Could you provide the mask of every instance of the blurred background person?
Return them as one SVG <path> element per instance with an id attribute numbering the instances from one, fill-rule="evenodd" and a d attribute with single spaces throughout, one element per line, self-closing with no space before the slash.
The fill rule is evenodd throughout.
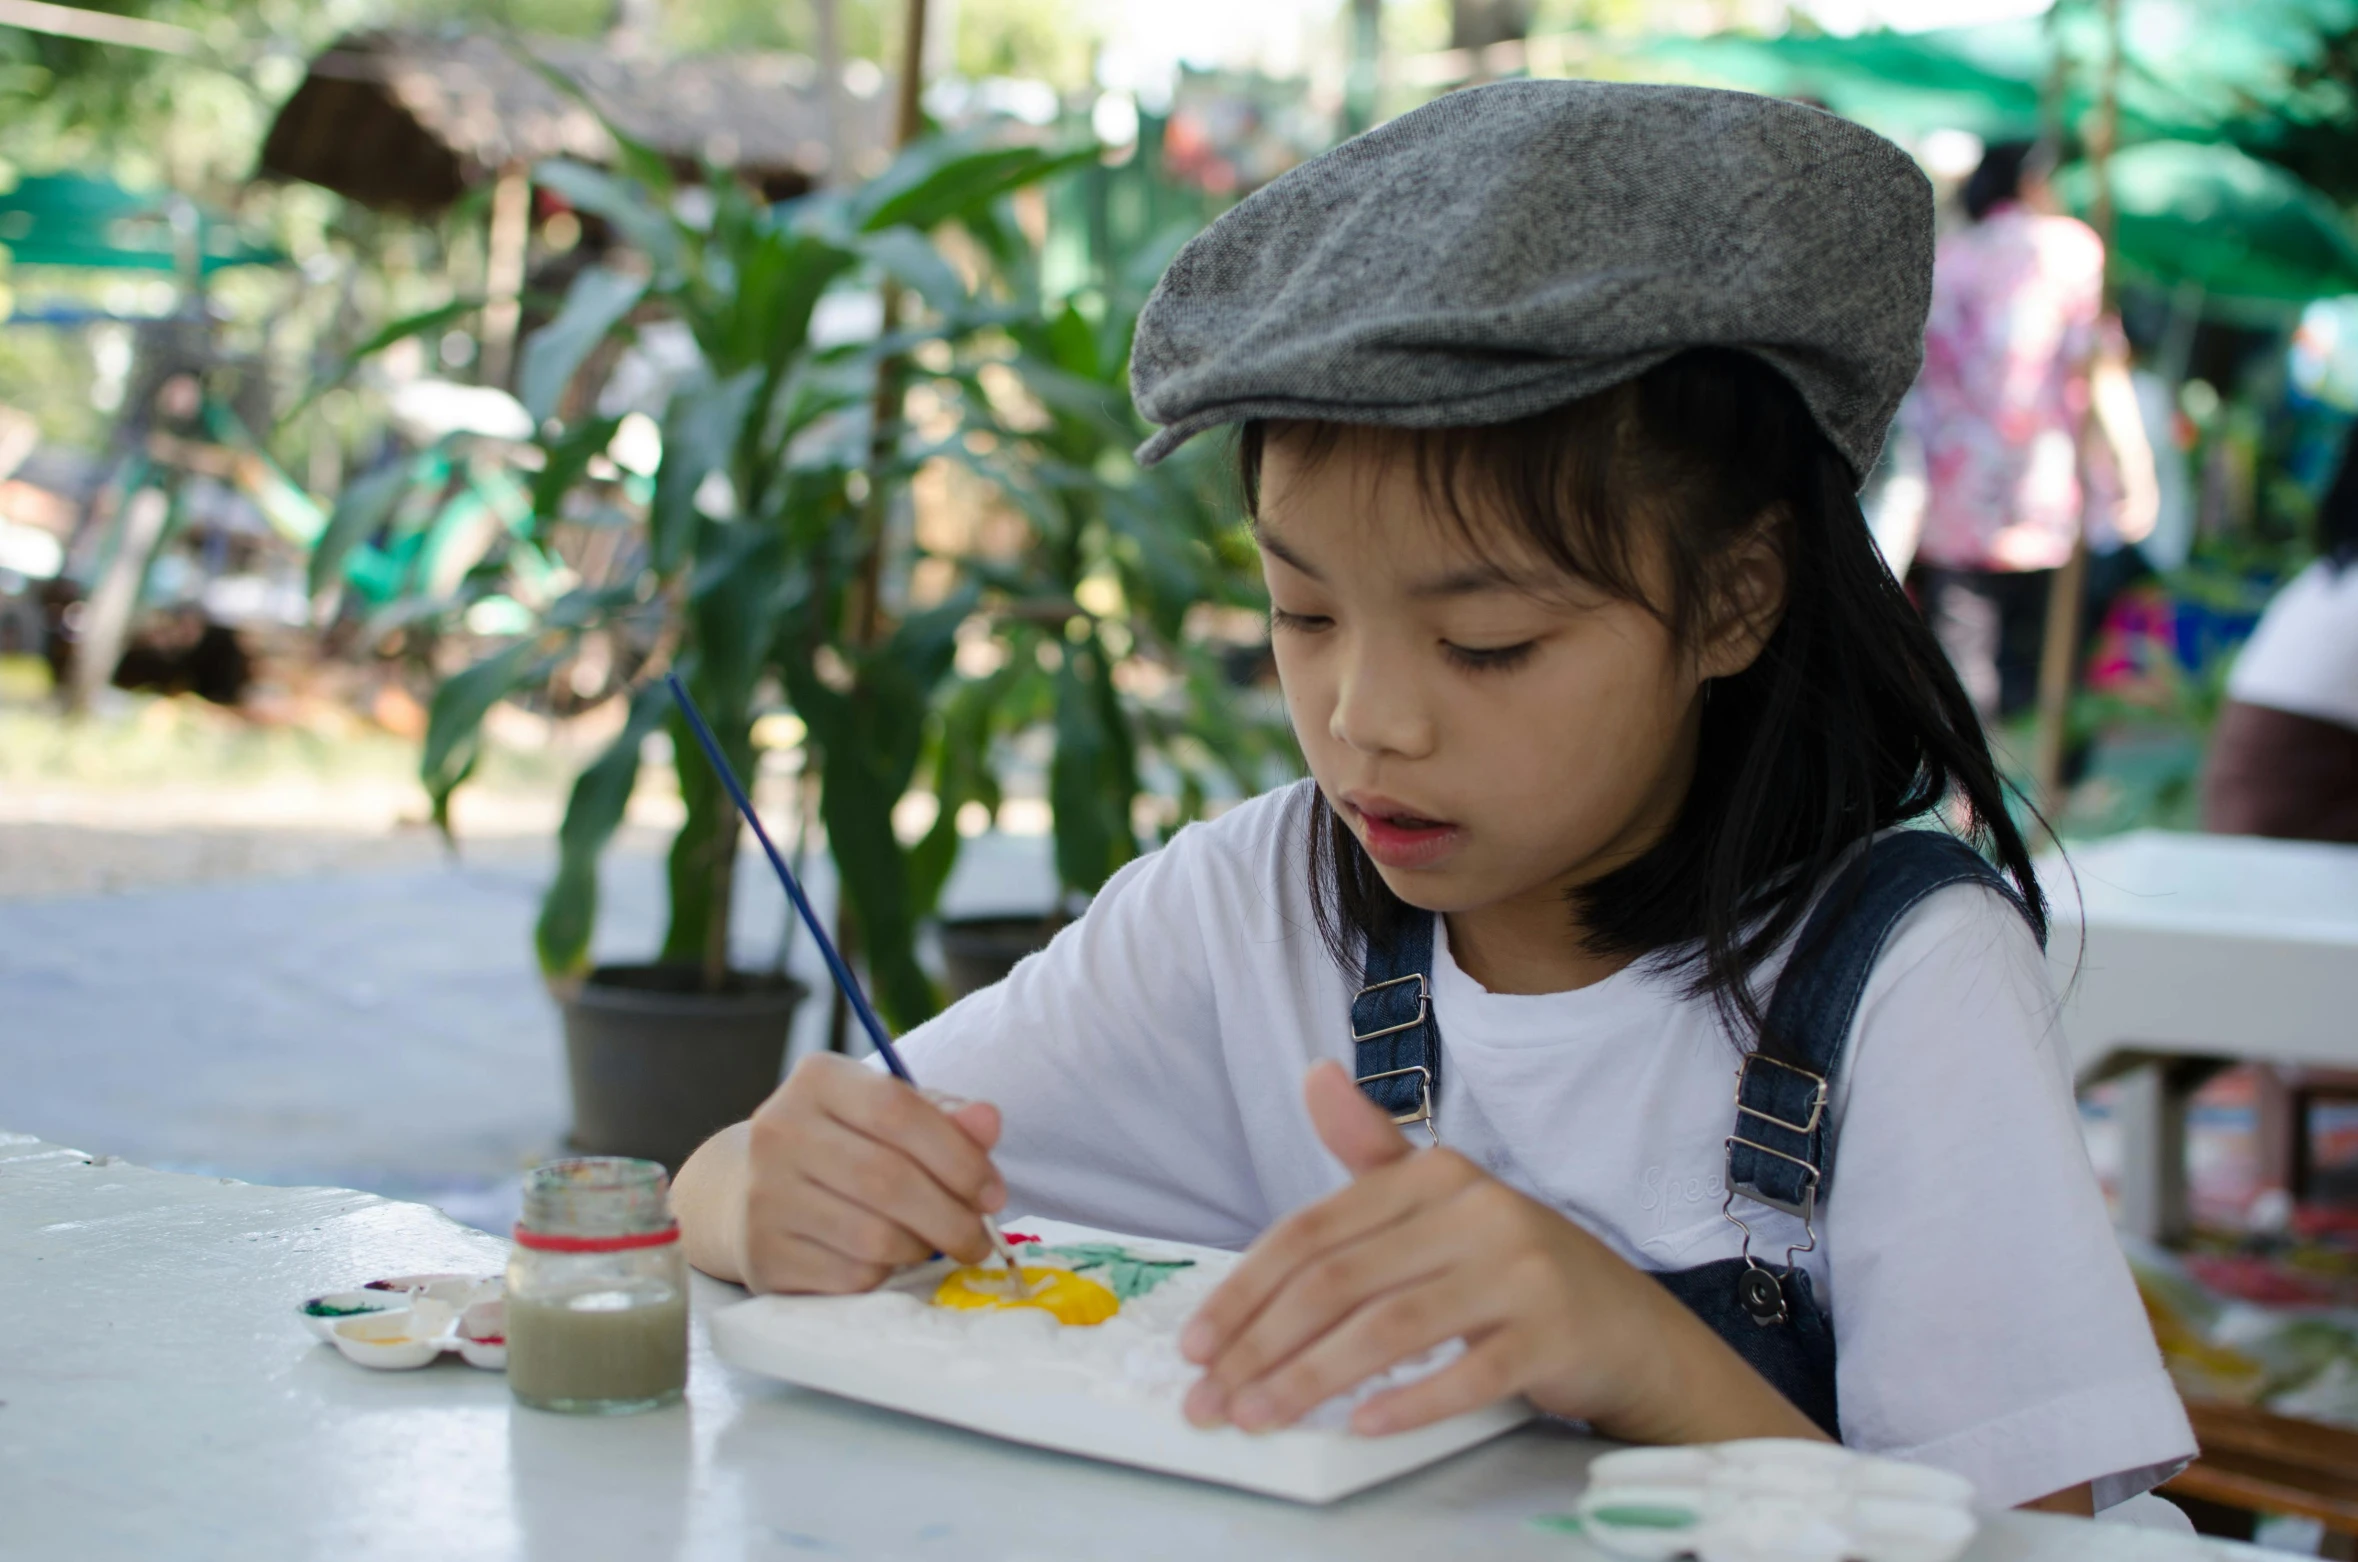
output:
<path id="1" fill-rule="evenodd" d="M 2344 445 L 2336 473 L 2318 512 L 2320 556 L 2275 596 L 2229 674 L 2226 701 L 2215 728 L 2203 792 L 2203 827 L 2214 832 L 2358 843 L 2358 567 L 2358 437 L 2355 429 Z"/>
<path id="2" fill-rule="evenodd" d="M 2151 528 L 2156 507 L 2153 464 L 2116 327 L 2106 330 L 2103 312 L 2104 246 L 2089 226 L 2060 212 L 2047 182 L 2051 154 L 2033 142 L 1992 145 L 1961 191 L 1969 223 L 1944 237 L 1937 250 L 1924 365 L 1904 418 L 1922 453 L 1926 493 L 1915 562 L 1926 615 L 1985 721 L 2011 716 L 2033 702 L 2048 593 L 2056 572 L 2072 557 L 2084 514 L 2082 431 L 2092 412 L 2120 493 L 2110 529 L 2118 544 L 2139 542 Z"/>

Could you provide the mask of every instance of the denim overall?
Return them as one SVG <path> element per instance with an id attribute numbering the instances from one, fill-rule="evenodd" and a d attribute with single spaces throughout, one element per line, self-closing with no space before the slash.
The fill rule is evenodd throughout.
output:
<path id="1" fill-rule="evenodd" d="M 1971 848 L 1945 833 L 1908 829 L 1880 838 L 1836 878 L 1806 921 L 1767 1008 L 1765 1030 L 1776 1050 L 1748 1053 L 1737 1071 L 1734 1124 L 1726 1142 L 1726 1217 L 1745 1231 L 1743 1255 L 1654 1276 L 1828 1435 L 1838 1439 L 1835 1344 L 1830 1317 L 1793 1257 L 1815 1247 L 1814 1215 L 1829 1191 L 1832 1168 L 1825 1127 L 1833 1081 L 1866 979 L 1897 922 L 1916 904 L 1941 887 L 1970 880 L 1989 884 L 2020 904 L 2010 885 Z M 1363 986 L 1350 1007 L 1358 1084 L 1402 1126 L 1423 1123 L 1438 1143 L 1433 1114 L 1442 1083 L 1443 1048 L 1430 997 L 1433 920 L 1421 917 L 1395 946 L 1369 946 Z M 1738 1196 L 1801 1219 L 1806 1240 L 1773 1269 L 1750 1254 L 1751 1232 L 1734 1208 Z"/>

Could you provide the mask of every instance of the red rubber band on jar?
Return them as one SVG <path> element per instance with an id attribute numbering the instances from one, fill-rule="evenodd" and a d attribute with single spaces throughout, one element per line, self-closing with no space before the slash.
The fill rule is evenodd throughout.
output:
<path id="1" fill-rule="evenodd" d="M 676 1223 L 659 1231 L 602 1237 L 571 1236 L 532 1231 L 519 1223 L 512 1230 L 517 1245 L 533 1250 L 569 1253 L 605 1253 L 649 1248 L 671 1244 L 679 1240 L 679 1229 Z"/>

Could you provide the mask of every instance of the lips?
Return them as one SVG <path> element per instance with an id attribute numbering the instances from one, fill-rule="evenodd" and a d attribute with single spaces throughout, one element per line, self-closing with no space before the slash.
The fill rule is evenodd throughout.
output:
<path id="1" fill-rule="evenodd" d="M 1365 850 L 1381 866 L 1401 869 L 1428 868 L 1453 851 L 1463 838 L 1463 829 L 1451 822 L 1421 814 L 1407 804 L 1379 794 L 1353 792 L 1341 798 L 1349 821 L 1355 825 Z"/>

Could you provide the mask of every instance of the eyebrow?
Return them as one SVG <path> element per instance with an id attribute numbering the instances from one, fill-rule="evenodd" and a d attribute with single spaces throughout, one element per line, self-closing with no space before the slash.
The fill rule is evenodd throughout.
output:
<path id="1" fill-rule="evenodd" d="M 1418 582 L 1408 588 L 1408 596 L 1419 599 L 1439 599 L 1499 591 L 1529 592 L 1533 584 L 1494 563 L 1482 562 Z M 1273 534 L 1257 520 L 1251 528 L 1255 543 L 1290 567 L 1315 580 L 1324 580 L 1323 573 Z"/>
<path id="2" fill-rule="evenodd" d="M 1323 574 L 1291 548 L 1275 537 L 1257 518 L 1251 525 L 1251 532 L 1256 545 L 1297 571 L 1314 579 L 1324 580 Z"/>

